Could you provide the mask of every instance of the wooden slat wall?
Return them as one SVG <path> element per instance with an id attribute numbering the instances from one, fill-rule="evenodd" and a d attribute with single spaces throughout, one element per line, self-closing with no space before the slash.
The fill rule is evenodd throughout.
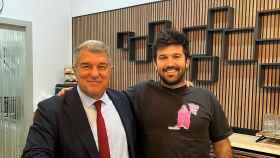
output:
<path id="1" fill-rule="evenodd" d="M 233 28 L 247 28 L 256 26 L 256 17 L 258 11 L 268 10 L 280 8 L 280 0 L 167 0 L 137 6 L 92 14 L 73 18 L 73 48 L 85 40 L 94 39 L 105 41 L 111 48 L 111 53 L 114 64 L 114 68 L 110 86 L 116 89 L 123 90 L 132 85 L 144 80 L 151 79 L 157 80 L 158 77 L 152 63 L 136 63 L 128 60 L 128 52 L 121 49 L 117 49 L 117 32 L 124 32 L 128 31 L 135 32 L 135 36 L 144 36 L 148 35 L 148 23 L 153 21 L 166 20 L 172 21 L 172 27 L 181 31 L 183 28 L 202 25 L 207 25 L 207 16 L 209 8 L 225 6 L 231 6 L 234 10 L 233 17 L 234 15 Z M 254 32 L 229 35 L 229 43 L 228 60 L 245 59 L 251 59 L 253 53 L 257 51 L 257 62 L 239 64 L 235 63 L 231 64 L 227 64 L 222 53 L 222 42 L 223 36 L 222 32 L 215 32 L 213 35 L 213 51 L 212 56 L 219 56 L 219 77 L 218 81 L 210 84 L 194 82 L 196 86 L 210 89 L 219 99 L 229 120 L 231 126 L 254 129 L 261 129 L 262 121 L 264 113 L 272 113 L 280 115 L 280 90 L 261 88 L 258 81 L 258 76 L 260 69 L 259 64 L 266 63 L 280 63 L 280 44 L 268 44 L 256 45 L 255 50 L 253 49 L 255 42 L 255 36 Z M 260 36 L 265 39 L 274 38 L 280 38 L 280 15 L 264 16 L 261 20 L 262 29 Z M 206 51 L 205 46 L 206 41 L 205 30 L 196 32 L 193 32 L 188 36 L 192 42 L 189 49 L 200 54 Z M 265 84 L 280 85 L 280 69 L 268 69 L 263 72 L 265 72 Z M 202 61 L 198 66 L 200 79 L 207 79 L 211 77 L 209 73 L 214 67 L 206 67 L 202 65 L 210 65 L 210 61 Z M 225 22 L 227 18 L 223 11 L 215 14 L 214 23 L 214 28 L 223 28 L 227 26 Z M 145 52 L 138 51 L 138 59 L 145 59 Z M 144 47 L 145 43 L 140 43 L 137 47 Z"/>

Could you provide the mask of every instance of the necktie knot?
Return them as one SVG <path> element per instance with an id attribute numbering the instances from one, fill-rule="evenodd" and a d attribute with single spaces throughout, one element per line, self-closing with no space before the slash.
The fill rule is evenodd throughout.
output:
<path id="1" fill-rule="evenodd" d="M 96 110 L 97 112 L 101 112 L 101 105 L 102 101 L 100 100 L 96 100 L 98 101 L 94 102 L 94 104 L 96 108 Z"/>

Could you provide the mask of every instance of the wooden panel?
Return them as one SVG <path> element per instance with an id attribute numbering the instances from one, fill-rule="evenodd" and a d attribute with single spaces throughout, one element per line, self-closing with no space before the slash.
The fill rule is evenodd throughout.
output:
<path id="1" fill-rule="evenodd" d="M 135 32 L 135 36 L 148 36 L 148 23 L 156 21 L 167 20 L 171 21 L 174 29 L 181 30 L 188 28 L 205 25 L 207 26 L 208 12 L 211 8 L 230 7 L 233 9 L 232 26 L 229 25 L 228 17 L 225 11 L 221 11 L 215 12 L 213 20 L 213 28 L 222 30 L 203 30 L 193 31 L 186 33 L 190 42 L 189 47 L 192 55 L 210 55 L 219 57 L 218 74 L 218 81 L 210 83 L 200 82 L 194 82 L 197 87 L 209 88 L 218 98 L 223 107 L 231 126 L 254 129 L 261 129 L 263 116 L 267 112 L 278 114 L 280 115 L 280 94 L 279 90 L 273 90 L 261 87 L 258 81 L 259 80 L 260 64 L 267 63 L 280 63 L 280 42 L 256 42 L 256 37 L 259 39 L 280 39 L 280 29 L 279 25 L 280 21 L 280 14 L 265 14 L 260 20 L 258 24 L 263 27 L 257 28 L 258 13 L 267 10 L 274 10 L 280 8 L 280 0 L 274 0 L 188 0 L 166 0 L 157 2 L 109 11 L 82 16 L 74 17 L 72 21 L 73 31 L 73 49 L 85 40 L 94 39 L 105 41 L 110 46 L 111 54 L 114 64 L 114 69 L 110 83 L 110 87 L 115 89 L 124 90 L 130 86 L 147 79 L 159 80 L 159 79 L 152 63 L 140 63 L 128 61 L 129 55 L 127 50 L 117 48 L 117 32 Z M 265 73 L 265 79 L 264 80 L 266 85 L 279 85 L 280 75 L 278 70 L 272 70 L 268 69 Z M 198 64 L 198 79 L 205 80 L 210 78 L 209 73 L 214 68 L 206 61 Z M 235 29 L 240 28 L 254 28 L 255 31 L 239 33 L 228 34 L 228 42 L 223 42 L 225 29 L 230 27 Z M 146 58 L 147 45 L 143 42 L 138 45 L 141 51 L 137 51 L 136 58 L 141 60 Z M 225 45 L 229 46 L 227 52 L 222 49 Z M 253 60 L 255 57 L 255 62 L 242 62 L 246 60 Z M 190 69 L 187 74 L 187 78 L 190 78 Z M 229 63 L 226 61 L 242 61 Z"/>

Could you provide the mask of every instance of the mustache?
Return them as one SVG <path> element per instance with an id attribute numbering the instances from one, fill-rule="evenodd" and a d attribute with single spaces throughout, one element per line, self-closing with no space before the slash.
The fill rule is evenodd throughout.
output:
<path id="1" fill-rule="evenodd" d="M 179 71 L 180 69 L 180 68 L 173 66 L 169 66 L 163 69 L 164 72 L 165 70 L 165 72 L 169 70 L 174 70 Z"/>

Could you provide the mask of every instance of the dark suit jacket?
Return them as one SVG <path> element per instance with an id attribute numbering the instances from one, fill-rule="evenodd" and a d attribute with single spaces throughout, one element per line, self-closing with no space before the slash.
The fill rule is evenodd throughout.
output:
<path id="1" fill-rule="evenodd" d="M 30 127 L 26 145 L 23 151 L 22 158 L 99 158 L 97 147 L 84 109 L 76 88 L 74 88 L 67 92 L 64 97 L 56 96 L 50 98 L 39 103 L 34 119 L 33 125 Z M 130 158 L 135 158 L 136 154 L 135 152 L 136 138 L 136 131 L 134 115 L 133 114 L 127 98 L 123 93 L 108 89 L 107 93 L 114 104 L 119 114 L 125 130 L 127 138 L 128 149 Z"/>

